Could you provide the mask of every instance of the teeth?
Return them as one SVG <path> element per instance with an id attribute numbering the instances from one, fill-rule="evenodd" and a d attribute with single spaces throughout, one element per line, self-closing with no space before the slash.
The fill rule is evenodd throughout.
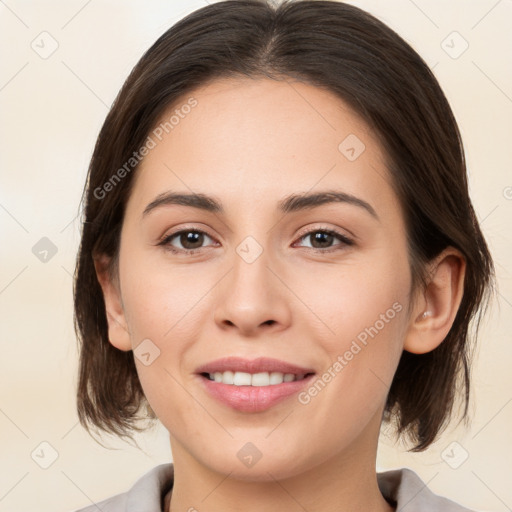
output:
<path id="1" fill-rule="evenodd" d="M 263 372 L 261 373 L 253 374 L 251 379 L 250 377 L 250 384 L 253 386 L 269 386 L 270 384 L 270 377 L 268 372 Z M 250 375 L 248 374 L 243 374 L 246 375 Z"/>
<path id="2" fill-rule="evenodd" d="M 235 372 L 234 375 L 233 380 L 233 384 L 237 386 L 248 385 L 252 385 L 252 378 L 251 374 L 242 372 Z"/>
<path id="3" fill-rule="evenodd" d="M 280 384 L 284 382 L 291 382 L 297 380 L 302 380 L 305 376 L 305 374 L 300 374 L 296 375 L 291 373 L 284 374 L 280 372 L 263 372 L 252 374 L 245 372 L 238 372 L 226 371 L 224 372 L 217 372 L 208 374 L 210 380 L 220 383 L 228 384 L 238 386 L 254 386 L 259 387 Z"/>

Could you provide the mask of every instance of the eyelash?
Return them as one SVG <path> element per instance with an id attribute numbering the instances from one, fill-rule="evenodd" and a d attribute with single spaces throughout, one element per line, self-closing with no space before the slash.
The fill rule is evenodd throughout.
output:
<path id="1" fill-rule="evenodd" d="M 317 228 L 312 230 L 303 233 L 297 240 L 301 240 L 315 233 L 322 233 L 331 235 L 338 239 L 341 243 L 333 246 L 327 249 L 309 248 L 312 251 L 316 253 L 329 253 L 342 250 L 344 246 L 351 246 L 355 243 L 346 236 L 334 230 L 330 229 Z M 214 241 L 215 239 L 206 232 L 199 229 L 192 228 L 188 229 L 183 229 L 170 234 L 164 237 L 161 242 L 156 245 L 165 246 L 165 249 L 175 254 L 186 254 L 191 255 L 205 248 L 203 247 L 192 249 L 178 249 L 170 245 L 171 240 L 184 233 L 189 233 L 191 232 L 205 235 Z"/>

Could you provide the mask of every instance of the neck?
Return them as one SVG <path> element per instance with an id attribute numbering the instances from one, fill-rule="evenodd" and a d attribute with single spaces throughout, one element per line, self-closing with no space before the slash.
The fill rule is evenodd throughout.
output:
<path id="1" fill-rule="evenodd" d="M 375 465 L 377 439 L 369 443 L 367 439 L 358 439 L 345 452 L 337 454 L 306 471 L 285 479 L 279 479 L 276 473 L 268 472 L 256 481 L 235 479 L 228 474 L 222 474 L 202 464 L 195 458 L 175 439 L 171 438 L 175 472 L 172 494 L 168 494 L 165 508 L 166 512 L 207 510 L 211 512 L 232 512 L 242 509 L 247 512 L 259 511 L 276 512 L 283 510 L 317 512 L 338 512 L 353 511 L 391 512 L 395 510 L 383 497 L 378 486 Z"/>

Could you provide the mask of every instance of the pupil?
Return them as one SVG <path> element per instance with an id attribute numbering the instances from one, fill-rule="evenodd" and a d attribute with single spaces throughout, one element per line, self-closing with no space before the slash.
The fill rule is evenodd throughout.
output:
<path id="1" fill-rule="evenodd" d="M 317 242 L 321 243 L 320 244 L 320 247 L 324 247 L 326 245 L 328 246 L 332 241 L 333 235 L 329 234 L 330 233 L 317 232 L 314 237 L 315 244 Z M 313 244 L 314 247 L 316 245 L 314 244 Z"/>
<path id="2" fill-rule="evenodd" d="M 201 247 L 202 243 L 202 239 L 203 235 L 201 233 L 193 232 L 188 232 L 181 236 L 181 242 L 183 246 L 188 249 L 193 249 L 199 247 Z"/>

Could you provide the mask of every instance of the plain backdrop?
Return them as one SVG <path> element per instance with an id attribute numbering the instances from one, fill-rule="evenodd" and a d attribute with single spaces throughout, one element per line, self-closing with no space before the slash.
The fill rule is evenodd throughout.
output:
<path id="1" fill-rule="evenodd" d="M 207 4 L 203 1 L 151 0 L 70 0 L 66 1 L 2 0 L 0 4 L 0 182 L 0 332 L 0 512 L 66 512 L 124 491 L 153 466 L 171 460 L 167 431 L 161 426 L 137 438 L 143 451 L 110 437 L 104 440 L 110 448 L 101 447 L 78 425 L 75 404 L 77 373 L 77 346 L 72 323 L 72 276 L 80 229 L 78 209 L 89 160 L 97 134 L 117 92 L 134 64 L 157 37 L 184 15 Z M 464 138 L 472 199 L 496 263 L 499 296 L 482 328 L 472 379 L 471 429 L 452 426 L 430 450 L 414 455 L 383 433 L 378 456 L 378 470 L 405 466 L 414 469 L 432 490 L 477 510 L 503 511 L 512 509 L 512 371 L 512 288 L 511 273 L 512 239 L 510 229 L 512 214 L 512 0 L 387 0 L 362 0 L 352 2 L 380 18 L 408 41 L 433 69 L 451 104 Z"/>

